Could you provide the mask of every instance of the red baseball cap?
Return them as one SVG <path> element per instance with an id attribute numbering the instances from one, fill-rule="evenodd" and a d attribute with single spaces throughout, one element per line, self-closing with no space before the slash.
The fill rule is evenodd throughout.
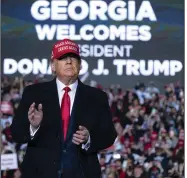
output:
<path id="1" fill-rule="evenodd" d="M 58 59 L 64 56 L 65 55 L 69 54 L 73 54 L 77 56 L 78 58 L 79 59 L 80 59 L 79 46 L 73 41 L 69 39 L 64 39 L 60 41 L 59 41 L 56 43 L 54 45 L 52 49 L 51 60 L 56 59 Z"/>

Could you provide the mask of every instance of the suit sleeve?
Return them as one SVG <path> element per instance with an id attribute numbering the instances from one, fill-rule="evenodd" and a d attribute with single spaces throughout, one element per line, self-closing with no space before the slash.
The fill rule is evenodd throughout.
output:
<path id="1" fill-rule="evenodd" d="M 18 143 L 26 143 L 31 139 L 30 134 L 30 129 L 29 131 L 30 125 L 28 118 L 28 111 L 32 101 L 31 100 L 31 92 L 29 91 L 29 87 L 26 87 L 24 90 L 22 97 L 22 98 L 19 105 L 14 117 L 10 129 L 11 127 L 11 131 L 12 135 L 14 141 Z"/>
<path id="2" fill-rule="evenodd" d="M 112 117 L 110 109 L 108 102 L 107 96 L 104 92 L 102 99 L 100 98 L 101 103 L 100 112 L 100 117 L 98 121 L 98 124 L 97 129 L 90 131 L 90 133 L 91 143 L 89 148 L 87 151 L 87 153 L 97 152 L 101 150 L 105 149 L 111 146 L 114 142 L 117 136 L 117 134 L 112 121 Z"/>

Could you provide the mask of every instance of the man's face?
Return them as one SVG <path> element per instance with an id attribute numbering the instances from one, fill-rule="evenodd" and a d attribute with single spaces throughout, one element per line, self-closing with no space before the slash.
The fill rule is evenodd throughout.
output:
<path id="1" fill-rule="evenodd" d="M 72 55 L 66 55 L 66 56 L 59 59 L 54 59 L 51 66 L 52 67 L 52 71 L 55 72 L 57 77 L 62 78 L 77 78 L 79 74 L 81 63 L 81 62 L 76 56 Z"/>
<path id="2" fill-rule="evenodd" d="M 116 169 L 119 170 L 122 168 L 122 164 L 120 160 L 117 160 L 116 163 Z"/>
<path id="3" fill-rule="evenodd" d="M 134 177 L 137 178 L 141 177 L 141 176 L 143 172 L 142 168 L 137 166 L 137 167 L 134 168 Z"/>
<path id="4" fill-rule="evenodd" d="M 10 123 L 8 122 L 5 123 L 6 128 L 8 128 L 10 125 Z"/>
<path id="5" fill-rule="evenodd" d="M 104 165 L 105 165 L 105 158 L 100 158 L 100 160 L 99 161 L 101 166 Z"/>

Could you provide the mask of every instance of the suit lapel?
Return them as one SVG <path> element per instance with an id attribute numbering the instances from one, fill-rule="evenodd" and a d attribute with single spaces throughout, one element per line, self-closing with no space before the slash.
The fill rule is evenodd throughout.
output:
<path id="1" fill-rule="evenodd" d="M 52 114 L 51 118 L 57 121 L 57 122 L 59 126 L 62 125 L 61 122 L 61 115 L 59 102 L 58 91 L 57 92 L 56 78 L 54 78 L 45 89 L 45 90 L 44 94 L 47 96 L 44 96 L 44 100 L 45 100 L 50 103 L 50 108 L 52 112 Z"/>

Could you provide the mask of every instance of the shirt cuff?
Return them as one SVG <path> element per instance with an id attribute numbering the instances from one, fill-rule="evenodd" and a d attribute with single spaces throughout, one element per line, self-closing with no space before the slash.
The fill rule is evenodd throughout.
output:
<path id="1" fill-rule="evenodd" d="M 90 134 L 87 142 L 88 143 L 82 144 L 82 149 L 85 149 L 87 151 L 89 149 L 91 141 L 90 136 Z"/>
<path id="2" fill-rule="evenodd" d="M 32 139 L 36 133 L 40 127 L 40 125 L 37 129 L 33 128 L 30 124 L 30 135 Z"/>

